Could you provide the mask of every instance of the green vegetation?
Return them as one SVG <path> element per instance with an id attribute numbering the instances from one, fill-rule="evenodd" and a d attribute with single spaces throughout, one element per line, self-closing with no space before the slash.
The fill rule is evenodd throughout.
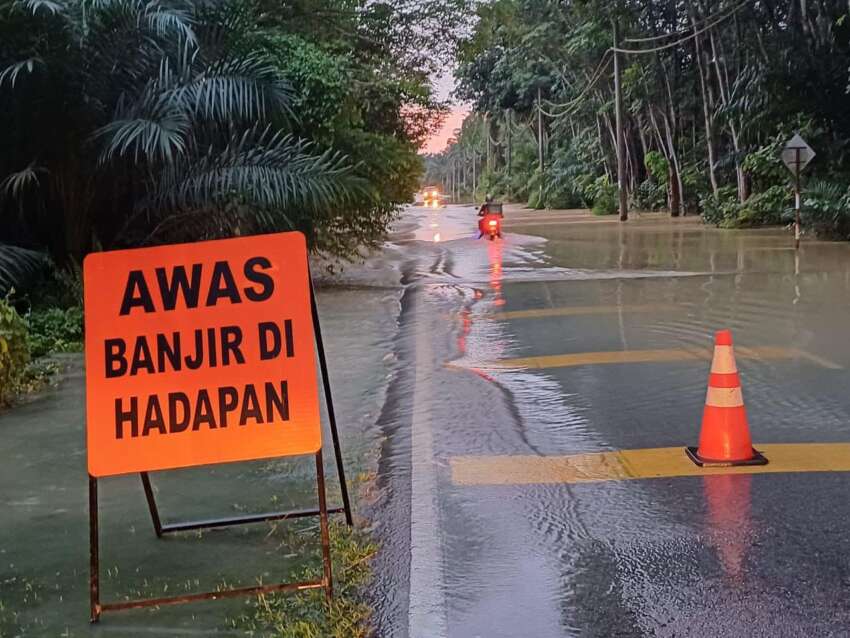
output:
<path id="1" fill-rule="evenodd" d="M 30 359 L 30 355 L 27 342 L 27 327 L 25 322 L 6 298 L 0 298 L 0 406 L 6 405 L 19 389 Z"/>
<path id="2" fill-rule="evenodd" d="M 217 0 L 0 0 L 0 110 L 5 114 L 0 142 L 0 290 L 28 287 L 28 276 L 38 269 L 38 255 L 21 247 L 46 252 L 60 269 L 76 268 L 89 251 L 294 229 L 305 232 L 313 249 L 333 259 L 350 259 L 382 239 L 390 221 L 416 188 L 422 169 L 416 150 L 442 117 L 446 107 L 433 96 L 430 74 L 451 55 L 464 3 L 451 0 L 382 3 L 359 0 Z"/>
<path id="3" fill-rule="evenodd" d="M 33 391 L 43 386 L 58 369 L 57 362 L 44 358 L 48 355 L 82 351 L 82 334 L 83 322 L 82 309 L 77 305 L 64 310 L 55 307 L 32 311 L 22 316 L 8 298 L 0 298 L 0 407 L 8 406 L 20 395 Z"/>
<path id="4" fill-rule="evenodd" d="M 821 236 L 846 237 L 849 225 L 846 192 L 850 179 L 850 120 L 847 110 L 850 57 L 850 15 L 847 3 L 834 0 L 812 3 L 785 0 L 752 3 L 727 0 L 617 0 L 572 0 L 557 3 L 532 0 L 495 0 L 477 6 L 478 22 L 460 45 L 457 94 L 474 108 L 446 152 L 428 158 L 426 179 L 464 197 L 481 197 L 485 191 L 535 207 L 587 206 L 598 213 L 612 212 L 610 184 L 617 184 L 613 68 L 613 21 L 619 23 L 623 90 L 626 182 L 631 207 L 643 210 L 667 209 L 673 216 L 700 212 L 708 223 L 733 227 L 783 223 L 793 202 L 791 176 L 779 160 L 780 148 L 797 131 L 818 153 L 807 173 L 804 221 Z M 545 171 L 539 170 L 538 141 L 544 149 Z M 538 116 L 542 116 L 542 137 L 538 132 Z"/>
<path id="5" fill-rule="evenodd" d="M 251 604 L 251 611 L 234 620 L 234 628 L 281 638 L 364 638 L 370 635 L 370 609 L 364 602 L 364 589 L 371 578 L 370 559 L 378 549 L 368 538 L 365 532 L 337 523 L 332 523 L 330 532 L 334 580 L 334 598 L 329 608 L 322 590 L 311 590 L 295 594 L 263 595 Z M 321 579 L 321 554 L 316 550 L 309 558 L 311 567 L 288 575 L 290 581 Z"/>
<path id="6" fill-rule="evenodd" d="M 36 358 L 51 354 L 82 351 L 83 341 L 83 314 L 81 306 L 73 306 L 66 309 L 52 307 L 42 310 L 33 310 L 26 316 L 28 331 L 28 346 L 31 357 Z"/>
<path id="7" fill-rule="evenodd" d="M 352 259 L 382 242 L 391 221 L 416 189 L 423 169 L 417 150 L 444 115 L 446 106 L 434 97 L 430 77 L 452 54 L 465 3 L 457 0 L 429 0 L 387 3 L 351 0 L 0 0 L 0 145 L 0 296 L 17 289 L 15 304 L 28 323 L 27 346 L 32 357 L 79 350 L 82 336 L 79 272 L 84 256 L 94 251 L 288 230 L 304 231 L 312 249 L 330 264 Z"/>

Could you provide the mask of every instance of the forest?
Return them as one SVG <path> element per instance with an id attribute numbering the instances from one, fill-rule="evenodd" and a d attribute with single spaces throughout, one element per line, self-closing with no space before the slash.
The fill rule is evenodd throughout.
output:
<path id="1" fill-rule="evenodd" d="M 476 28 L 460 43 L 456 96 L 471 106 L 471 112 L 443 154 L 428 156 L 426 180 L 438 182 L 461 198 L 482 198 L 486 193 L 539 208 L 592 208 L 596 214 L 614 214 L 618 206 L 617 125 L 615 94 L 615 62 L 621 82 L 624 183 L 629 208 L 641 211 L 667 210 L 671 215 L 700 214 L 707 223 L 729 228 L 785 223 L 793 206 L 793 177 L 780 160 L 781 147 L 798 132 L 817 153 L 803 177 L 803 222 L 817 236 L 850 239 L 850 99 L 847 92 L 850 63 L 850 6 L 837 0 L 667 0 L 606 2 L 598 0 L 497 0 L 478 5 Z"/>
<path id="2" fill-rule="evenodd" d="M 80 265 L 89 252 L 289 230 L 301 230 L 323 266 L 334 267 L 381 243 L 389 224 L 417 188 L 424 168 L 417 150 L 443 119 L 448 105 L 436 97 L 431 79 L 454 58 L 457 28 L 470 17 L 466 1 L 455 0 L 0 0 L 0 261 L 0 405 L 20 380 L 29 358 L 81 347 L 82 329 Z"/>

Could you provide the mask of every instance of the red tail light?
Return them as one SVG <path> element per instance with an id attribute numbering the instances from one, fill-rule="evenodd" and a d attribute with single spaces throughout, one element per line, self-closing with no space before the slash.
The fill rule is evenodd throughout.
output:
<path id="1" fill-rule="evenodd" d="M 488 222 L 490 227 L 494 227 L 498 226 L 498 222 L 496 220 L 492 220 Z"/>

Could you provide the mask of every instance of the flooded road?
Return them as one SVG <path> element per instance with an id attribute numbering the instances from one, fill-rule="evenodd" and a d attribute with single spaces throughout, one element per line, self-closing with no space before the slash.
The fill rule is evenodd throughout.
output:
<path id="1" fill-rule="evenodd" d="M 479 240 L 472 207 L 408 208 L 384 252 L 343 274 L 343 283 L 321 289 L 319 301 L 347 468 L 355 484 L 357 514 L 371 521 L 381 547 L 370 592 L 377 636 L 424 638 L 615 636 L 843 636 L 850 626 L 850 502 L 850 400 L 846 375 L 850 362 L 850 245 L 806 241 L 798 254 L 785 230 L 718 231 L 693 220 L 647 215 L 624 224 L 575 212 L 507 210 L 502 241 Z M 0 414 L 0 636 L 119 636 L 246 635 L 238 620 L 251 601 L 230 600 L 107 616 L 97 628 L 87 625 L 87 531 L 82 367 L 74 358 L 61 384 L 28 404 Z M 300 565 L 299 552 L 316 537 L 310 525 L 262 525 L 157 541 L 152 532 L 138 476 L 105 481 L 102 490 L 103 586 L 110 599 L 269 581 Z M 157 496 L 168 520 L 311 505 L 314 495 L 310 462 L 280 460 L 154 474 Z M 698 442 L 714 332 L 725 327 L 733 331 L 753 441 L 772 461 L 764 467 L 700 470 L 684 457 L 684 446 Z M 329 501 L 338 503 L 337 478 L 329 476 Z"/>
<path id="2" fill-rule="evenodd" d="M 73 355 L 57 388 L 45 391 L 29 403 L 0 414 L 0 638 L 107 636 L 116 638 L 250 635 L 240 617 L 252 614 L 254 600 L 232 599 L 106 614 L 97 626 L 88 625 L 88 514 L 84 422 L 84 376 L 81 357 Z M 306 566 L 318 567 L 318 522 L 266 523 L 183 534 L 156 539 L 139 477 L 131 475 L 100 480 L 101 590 L 104 601 L 194 592 L 280 581 Z M 370 286 L 356 285 L 320 289 L 318 302 L 338 413 L 346 467 L 353 495 L 358 498 L 364 478 L 373 473 L 381 434 L 375 430 L 394 363 L 392 352 L 400 294 L 398 285 L 389 286 L 372 276 Z M 150 474 L 164 523 L 273 511 L 316 507 L 315 466 L 309 457 L 239 463 Z M 328 502 L 333 507 L 341 501 L 332 453 L 326 455 Z"/>
<path id="3" fill-rule="evenodd" d="M 847 456 L 829 447 L 762 446 L 778 455 L 769 474 L 742 474 L 736 469 L 699 472 L 675 463 L 698 440 L 714 330 L 730 328 L 734 333 L 750 426 L 756 445 L 850 441 L 846 368 L 850 363 L 850 341 L 843 336 L 850 316 L 850 246 L 808 241 L 798 255 L 784 230 L 729 232 L 706 228 L 693 219 L 671 220 L 650 214 L 627 224 L 570 213 L 508 212 L 504 242 L 476 239 L 474 208 L 451 208 L 409 212 L 420 224 L 412 240 L 397 350 L 403 369 L 388 391 L 393 404 L 380 479 L 390 495 L 384 537 L 409 524 L 409 546 L 394 539 L 381 558 L 380 635 L 483 637 L 546 636 L 766 636 L 845 635 L 850 625 L 850 573 L 847 490 Z M 630 476 L 597 465 L 621 450 L 634 450 Z M 797 467 L 779 457 L 802 450 L 823 457 Z M 655 459 L 673 455 L 675 470 Z M 650 480 L 622 480 L 634 476 L 659 476 Z"/>

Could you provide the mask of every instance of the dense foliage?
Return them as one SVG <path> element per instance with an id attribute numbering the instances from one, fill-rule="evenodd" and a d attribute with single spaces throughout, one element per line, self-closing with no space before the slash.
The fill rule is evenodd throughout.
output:
<path id="1" fill-rule="evenodd" d="M 452 0 L 381 2 L 357 0 L 0 0 L 0 110 L 5 116 L 0 141 L 0 290 L 37 269 L 31 254 L 19 248 L 44 249 L 61 268 L 72 267 L 93 250 L 293 229 L 305 231 L 315 250 L 345 259 L 380 240 L 398 207 L 410 198 L 422 170 L 415 150 L 441 118 L 445 107 L 433 97 L 429 73 L 452 52 L 452 24 L 459 23 L 463 3 Z M 426 54 L 425 37 L 439 25 L 444 34 L 436 55 Z"/>
<path id="2" fill-rule="evenodd" d="M 5 406 L 17 390 L 19 384 L 25 373 L 26 367 L 30 359 L 27 343 L 27 333 L 26 324 L 11 304 L 4 298 L 0 298 L 0 407 Z"/>
<path id="3" fill-rule="evenodd" d="M 473 104 L 474 111 L 446 152 L 428 159 L 428 178 L 460 193 L 492 191 L 539 207 L 592 206 L 603 199 L 600 209 L 610 209 L 611 185 L 617 182 L 612 60 L 613 21 L 619 25 L 624 106 L 626 173 L 631 206 L 646 210 L 666 208 L 674 215 L 699 211 L 711 222 L 729 226 L 779 223 L 792 201 L 790 176 L 779 160 L 779 148 L 797 130 L 818 152 L 808 174 L 838 184 L 850 183 L 848 71 L 850 67 L 850 17 L 847 3 L 839 0 L 668 0 L 638 1 L 566 0 L 558 3 L 533 0 L 496 0 L 479 6 L 477 28 L 461 45 L 457 95 Z M 538 169 L 538 114 L 542 115 L 542 143 L 545 153 L 544 175 Z M 816 211 L 826 200 L 821 196 L 808 207 L 810 220 L 844 210 Z"/>

